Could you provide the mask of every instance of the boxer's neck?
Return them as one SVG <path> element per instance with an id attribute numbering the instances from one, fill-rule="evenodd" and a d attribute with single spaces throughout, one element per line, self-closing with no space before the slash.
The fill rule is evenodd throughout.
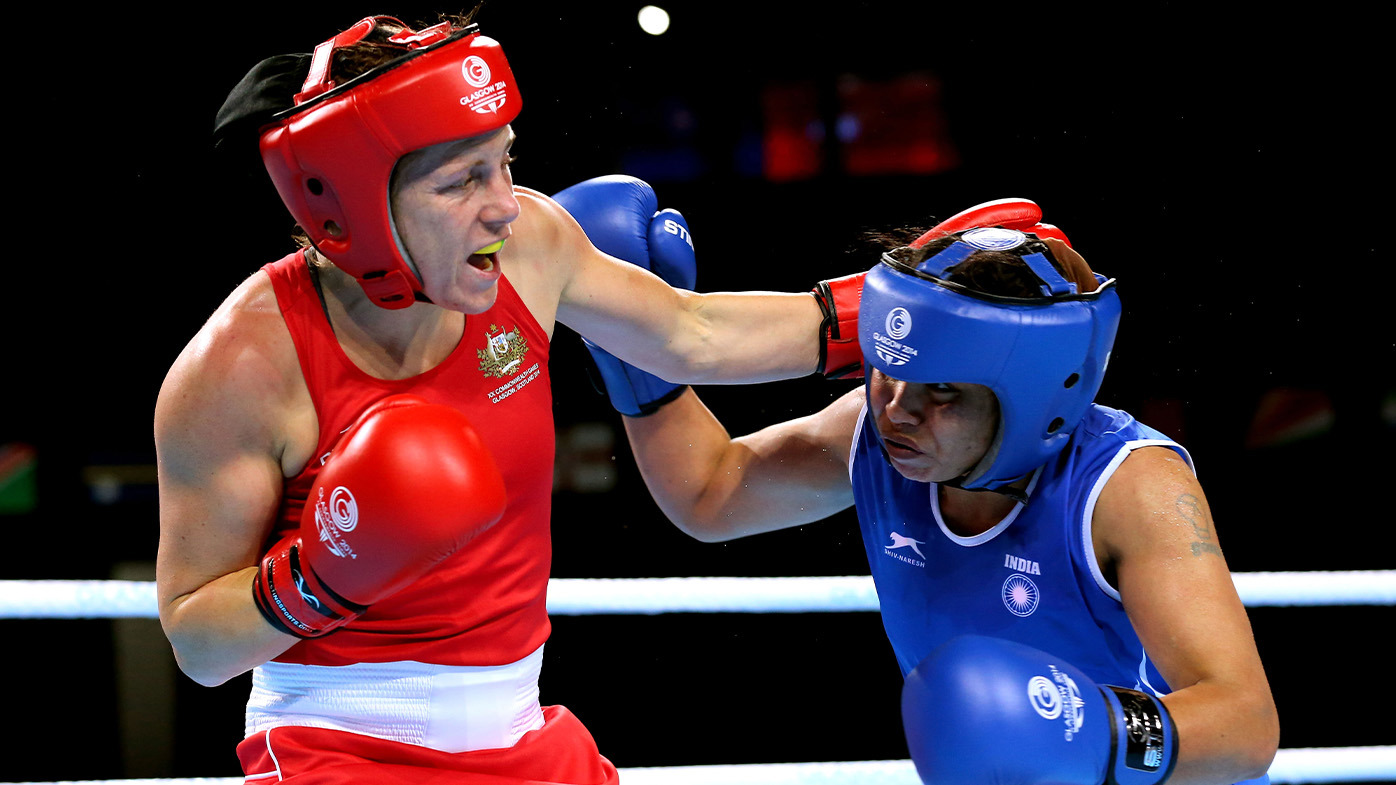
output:
<path id="1" fill-rule="evenodd" d="M 939 485 L 937 489 L 942 519 L 950 530 L 959 536 L 970 537 L 983 533 L 997 525 L 1012 512 L 1018 502 L 1009 496 L 999 493 L 984 491 L 971 491 L 947 485 Z M 1030 475 L 1009 486 L 1023 491 L 1031 481 Z"/>
<path id="2" fill-rule="evenodd" d="M 463 333 L 465 316 L 429 303 L 419 302 L 403 309 L 387 309 L 372 303 L 353 277 L 331 264 L 319 264 L 318 270 L 325 311 L 336 337 L 350 359 L 362 370 L 377 378 L 396 379 L 418 375 L 438 365 L 455 349 Z"/>

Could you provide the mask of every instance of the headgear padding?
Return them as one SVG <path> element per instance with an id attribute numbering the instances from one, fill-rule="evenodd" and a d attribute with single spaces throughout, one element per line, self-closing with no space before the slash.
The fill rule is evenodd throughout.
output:
<path id="1" fill-rule="evenodd" d="M 973 383 L 989 387 L 997 397 L 1000 410 L 999 429 L 985 457 L 957 484 L 968 489 L 999 489 L 1044 464 L 1062 450 L 1100 388 L 1122 311 L 1113 280 L 1095 275 L 1100 284 L 1091 294 L 1078 293 L 1052 266 L 1041 243 L 1013 229 L 980 228 L 966 231 L 949 247 L 913 268 L 887 254 L 865 277 L 859 319 L 859 341 L 869 364 L 891 378 L 918 383 Z M 948 269 L 980 250 L 1006 251 L 1019 256 L 1042 281 L 1042 296 L 1029 298 L 996 296 L 970 290 L 944 279 Z"/>
<path id="2" fill-rule="evenodd" d="M 419 31 L 407 29 L 389 39 L 407 51 L 402 57 L 337 86 L 330 78 L 333 50 L 360 42 L 382 20 L 400 23 L 389 17 L 369 17 L 316 48 L 307 78 L 294 107 L 275 116 L 275 124 L 263 129 L 260 144 L 262 157 L 281 198 L 317 249 L 356 278 L 372 302 L 389 309 L 411 306 L 423 284 L 396 237 L 390 213 L 389 185 L 394 166 L 403 155 L 432 145 L 478 136 L 501 129 L 516 117 L 522 104 L 511 70 L 497 41 L 481 36 L 475 24 L 454 31 L 448 22 Z"/>

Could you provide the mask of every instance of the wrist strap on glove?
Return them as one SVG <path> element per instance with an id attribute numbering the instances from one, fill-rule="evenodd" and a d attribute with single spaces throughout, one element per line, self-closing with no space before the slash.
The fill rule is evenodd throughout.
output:
<path id="1" fill-rule="evenodd" d="M 323 583 L 302 562 L 299 555 L 299 537 L 287 537 L 273 547 L 263 559 L 254 582 L 253 593 L 256 606 L 269 623 L 280 631 L 302 638 L 320 637 L 349 622 L 367 610 L 367 606 L 358 605 L 340 596 Z"/>
<path id="2" fill-rule="evenodd" d="M 1177 732 L 1173 719 L 1156 698 L 1135 690 L 1105 684 L 1101 690 L 1113 720 L 1111 727 L 1112 734 L 1111 755 L 1105 785 L 1150 785 L 1167 781 L 1176 763 L 1178 755 Z"/>
<path id="3" fill-rule="evenodd" d="M 865 272 L 819 282 L 812 291 L 823 315 L 820 330 L 820 357 L 816 372 L 830 379 L 855 379 L 863 377 L 863 356 L 858 339 L 858 317 Z"/>

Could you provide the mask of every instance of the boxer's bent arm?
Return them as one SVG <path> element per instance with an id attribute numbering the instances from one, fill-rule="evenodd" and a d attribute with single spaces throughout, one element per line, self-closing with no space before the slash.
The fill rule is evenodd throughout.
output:
<path id="1" fill-rule="evenodd" d="M 1246 613 L 1221 552 L 1205 497 L 1190 469 L 1174 451 L 1161 447 L 1145 447 L 1132 452 L 1102 491 L 1093 520 L 1093 538 L 1102 566 L 1113 572 L 1125 608 L 1147 652 L 1174 691 L 1162 699 L 1177 724 L 1180 756 L 1169 785 L 1228 783 L 1260 776 L 1267 769 L 1277 750 L 1279 729 L 1276 709 Z"/>
<path id="2" fill-rule="evenodd" d="M 282 384 L 284 368 L 267 355 L 278 339 L 290 343 L 282 325 L 280 336 L 263 334 L 263 329 L 276 324 L 245 313 L 235 316 L 226 307 L 216 314 L 175 363 L 162 387 L 156 409 L 155 428 L 160 496 L 160 535 L 156 581 L 161 622 L 182 670 L 200 684 L 216 685 L 278 655 L 298 640 L 268 625 L 253 603 L 252 584 L 261 550 L 275 518 L 283 481 L 274 413 L 280 410 L 276 386 Z"/>
<path id="3" fill-rule="evenodd" d="M 819 361 L 819 332 L 823 316 L 814 297 L 807 293 L 750 292 L 699 294 L 673 289 L 656 275 L 606 255 L 594 248 L 571 216 L 549 199 L 546 210 L 555 226 L 557 248 L 571 263 L 560 297 L 557 320 L 629 363 L 676 384 L 747 383 L 799 377 L 815 372 Z M 717 253 L 707 256 L 708 264 L 727 264 Z"/>
<path id="4" fill-rule="evenodd" d="M 848 476 L 847 456 L 864 395 L 860 386 L 815 415 L 785 422 L 734 440 L 691 389 L 647 417 L 625 418 L 626 429 L 642 476 L 660 508 L 682 530 L 701 541 L 722 541 L 817 521 L 852 505 L 853 499 Z"/>

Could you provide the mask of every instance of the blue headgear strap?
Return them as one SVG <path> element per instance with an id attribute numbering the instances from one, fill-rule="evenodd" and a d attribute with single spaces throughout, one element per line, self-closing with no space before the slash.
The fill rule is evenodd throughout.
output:
<path id="1" fill-rule="evenodd" d="M 1022 232 L 996 227 L 982 227 L 965 231 L 957 241 L 942 251 L 918 264 L 915 269 L 935 278 L 945 278 L 948 270 L 978 251 L 1010 251 L 1023 245 L 1029 239 Z M 1043 296 L 1050 297 L 1078 293 L 1076 285 L 1066 279 L 1040 251 L 1018 256 L 1024 261 L 1043 283 L 1040 289 Z"/>

